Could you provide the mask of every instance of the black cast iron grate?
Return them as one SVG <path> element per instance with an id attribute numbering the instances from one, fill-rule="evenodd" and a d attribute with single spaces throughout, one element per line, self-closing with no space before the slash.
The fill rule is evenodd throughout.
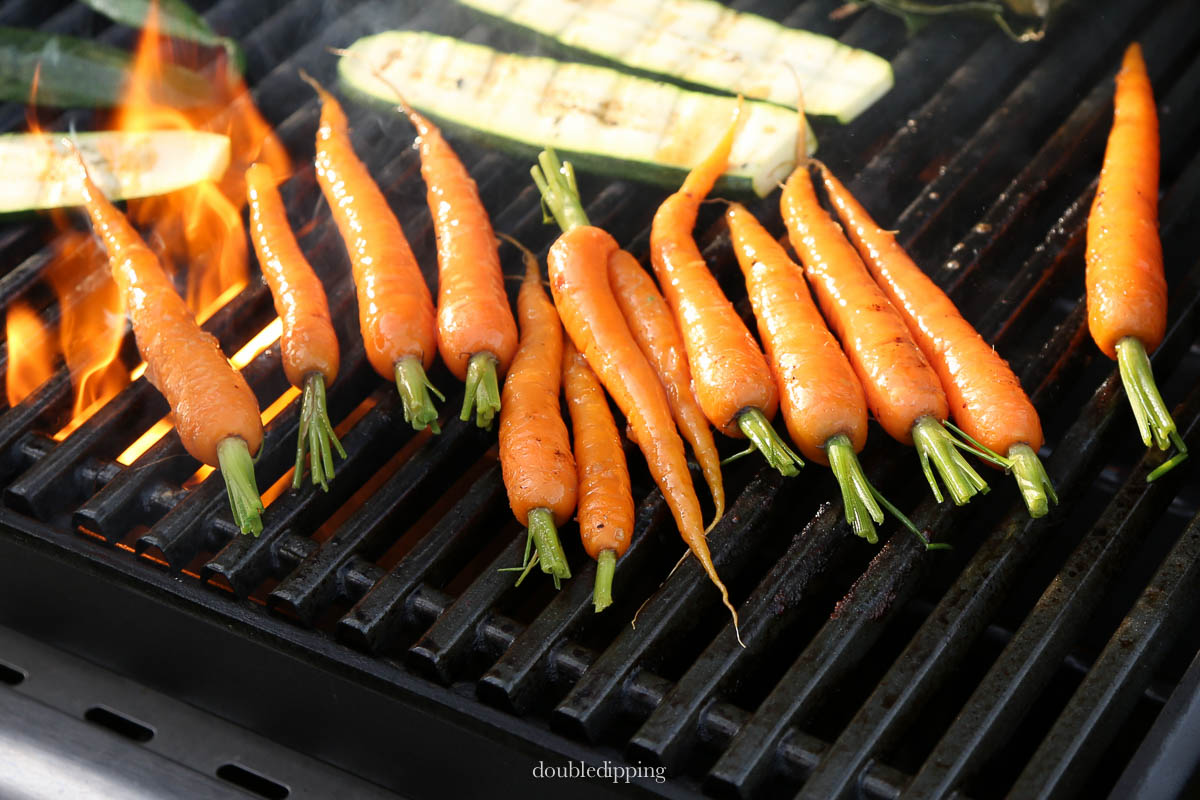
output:
<path id="1" fill-rule="evenodd" d="M 926 554 L 901 530 L 878 549 L 853 538 L 841 521 L 832 481 L 815 467 L 787 482 L 749 462 L 729 468 L 733 505 L 710 539 L 715 560 L 741 605 L 743 650 L 695 564 L 670 572 L 682 548 L 661 498 L 635 469 L 639 530 L 615 577 L 616 607 L 598 617 L 590 611 L 591 563 L 563 531 L 575 577 L 558 593 L 536 580 L 516 589 L 498 568 L 518 563 L 524 538 L 510 518 L 490 435 L 451 421 L 436 439 L 406 430 L 393 391 L 363 362 L 343 249 L 308 164 L 318 106 L 296 75 L 301 66 L 332 86 L 335 60 L 325 50 L 384 27 L 422 27 L 528 48 L 518 36 L 492 31 L 454 5 L 307 0 L 248 4 L 222 0 L 205 9 L 211 24 L 243 42 L 256 101 L 301 167 L 283 188 L 296 227 L 317 219 L 301 243 L 326 284 L 344 344 L 342 375 L 330 391 L 331 416 L 345 424 L 347 453 L 330 492 L 284 492 L 268 507 L 260 539 L 234 535 L 220 479 L 182 488 L 196 467 L 171 433 L 127 468 L 112 460 L 167 410 L 159 395 L 140 379 L 61 442 L 51 437 L 71 411 L 66 368 L 0 418 L 1 621 L 384 785 L 414 795 L 506 785 L 549 793 L 529 775 L 533 764 L 568 759 L 665 767 L 671 779 L 616 790 L 754 797 L 1094 796 L 1118 785 L 1167 796 L 1183 788 L 1200 754 L 1185 732 L 1197 679 L 1184 668 L 1200 646 L 1193 622 L 1200 537 L 1192 463 L 1147 486 L 1145 461 L 1113 367 L 1087 339 L 1082 308 L 1082 234 L 1110 116 L 1111 76 L 1127 41 L 1143 42 L 1160 103 L 1163 150 L 1162 228 L 1171 290 L 1171 327 L 1154 365 L 1190 441 L 1200 413 L 1195 206 L 1200 190 L 1200 162 L 1190 147 L 1200 128 L 1192 103 L 1200 86 L 1200 10 L 1187 0 L 1101 3 L 1074 10 L 1040 45 L 1016 45 L 982 24 L 945 21 L 909 38 L 898 21 L 876 10 L 834 20 L 835 1 L 736 3 L 890 57 L 897 87 L 851 126 L 818 125 L 823 158 L 903 241 L 1018 371 L 1044 417 L 1047 462 L 1064 503 L 1044 521 L 1030 521 L 1006 480 L 964 510 L 934 506 L 912 468 L 911 455 L 875 430 L 863 462 L 876 485 L 955 551 Z M 418 163 L 405 122 L 348 104 L 358 149 L 394 205 L 431 279 L 435 262 Z M 540 248 L 552 242 L 522 162 L 455 139 L 498 228 Z M 642 257 L 660 189 L 582 176 L 589 217 Z M 17 220 L 0 228 L 0 302 L 27 297 L 53 322 L 57 309 L 41 287 L 47 225 Z M 0 7 L 0 21 L 131 44 L 134 33 L 110 26 L 82 6 L 16 1 Z M 231 353 L 274 316 L 265 286 L 256 281 L 206 323 Z M 295 402 L 271 422 L 257 470 L 260 486 L 270 486 L 289 468 L 299 412 Z M 745 314 L 744 292 L 717 211 L 707 210 L 697 233 L 712 267 Z M 244 369 L 264 406 L 286 388 L 274 345 Z M 773 197 L 754 208 L 782 233 Z M 23 109 L 3 107 L 5 128 L 23 125 Z M 54 126 L 95 120 L 70 112 Z"/>

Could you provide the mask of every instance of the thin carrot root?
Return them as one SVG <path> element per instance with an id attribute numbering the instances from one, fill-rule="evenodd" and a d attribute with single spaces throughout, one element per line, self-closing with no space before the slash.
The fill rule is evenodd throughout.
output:
<path id="1" fill-rule="evenodd" d="M 876 492 L 866 477 L 848 436 L 843 433 L 828 440 L 825 450 L 842 495 L 845 516 L 855 534 L 875 545 L 878 541 L 875 525 L 884 522 L 884 513 L 875 499 Z"/>
<path id="2" fill-rule="evenodd" d="M 229 436 L 219 442 L 217 447 L 219 468 L 225 481 L 234 521 L 242 533 L 257 537 L 262 531 L 261 514 L 264 508 L 256 483 L 253 460 L 246 443 L 240 436 Z"/>
<path id="3" fill-rule="evenodd" d="M 593 594 L 595 612 L 599 613 L 612 604 L 612 584 L 617 557 L 615 550 L 605 549 L 598 555 Z"/>
<path id="4" fill-rule="evenodd" d="M 1051 504 L 1058 505 L 1058 498 L 1050 479 L 1035 451 L 1027 444 L 1019 443 L 1011 446 L 1007 454 L 1012 472 L 1031 517 L 1038 518 L 1047 514 Z"/>
<path id="5" fill-rule="evenodd" d="M 441 432 L 437 420 L 438 414 L 430 394 L 431 393 L 444 402 L 444 396 L 429 382 L 420 359 L 415 356 L 408 356 L 398 361 L 395 366 L 395 377 L 398 390 L 402 400 L 405 420 L 419 431 L 429 427 L 435 434 Z"/>
<path id="6" fill-rule="evenodd" d="M 539 164 L 531 168 L 531 175 L 540 192 L 544 209 L 548 210 L 563 232 L 567 232 L 575 228 L 588 225 L 589 221 L 583 208 L 576 181 L 573 166 L 570 162 L 562 163 L 551 148 L 539 153 L 538 160 Z"/>
<path id="7" fill-rule="evenodd" d="M 310 456 L 310 471 L 313 484 L 318 485 L 326 492 L 329 488 L 328 483 L 334 476 L 334 470 L 331 443 L 342 459 L 346 458 L 346 454 L 334 430 L 328 415 L 324 378 L 320 372 L 314 372 L 306 378 L 302 395 L 300 423 L 295 466 L 293 473 L 293 489 L 300 489 L 302 482 L 306 455 Z"/>
<path id="8" fill-rule="evenodd" d="M 786 477 L 798 475 L 798 466 L 803 466 L 804 462 L 786 443 L 773 428 L 760 409 L 749 409 L 739 414 L 737 420 L 739 428 L 757 450 L 762 454 L 769 464 Z"/>
<path id="9" fill-rule="evenodd" d="M 1135 337 L 1128 336 L 1121 339 L 1116 345 L 1120 375 L 1132 408 L 1142 440 L 1147 447 L 1156 446 L 1161 450 L 1168 450 L 1173 443 L 1177 453 L 1150 473 L 1146 480 L 1153 481 L 1187 458 L 1188 450 L 1162 397 L 1154 378 L 1148 354 L 1142 342 Z"/>
<path id="10" fill-rule="evenodd" d="M 924 474 L 938 502 L 944 499 L 934 474 L 935 469 L 949 491 L 951 498 L 956 505 L 966 504 L 976 493 L 988 493 L 988 485 L 970 465 L 960 451 L 957 442 L 941 422 L 928 415 L 919 419 L 913 426 L 912 433 Z"/>
<path id="11" fill-rule="evenodd" d="M 528 512 L 527 520 L 530 537 L 536 550 L 536 557 L 540 562 L 542 571 L 553 576 L 556 589 L 560 587 L 560 579 L 566 579 L 571 577 L 570 569 L 558 536 L 552 513 L 549 509 L 539 508 Z"/>
<path id="12" fill-rule="evenodd" d="M 462 421 L 469 420 L 474 410 L 477 427 L 485 429 L 490 428 L 501 407 L 501 398 L 496 368 L 499 360 L 493 355 L 485 352 L 475 354 L 469 361 L 465 384 L 464 402 L 460 415 Z"/>

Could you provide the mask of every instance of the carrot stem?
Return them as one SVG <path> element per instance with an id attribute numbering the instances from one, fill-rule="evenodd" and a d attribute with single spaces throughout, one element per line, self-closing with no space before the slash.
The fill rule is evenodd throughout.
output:
<path id="1" fill-rule="evenodd" d="M 951 544 L 942 542 L 932 543 L 924 534 L 909 518 L 872 486 L 871 491 L 876 500 L 922 542 L 925 550 L 950 550 L 954 548 Z"/>
<path id="2" fill-rule="evenodd" d="M 538 159 L 539 165 L 531 168 L 531 175 L 541 194 L 543 204 L 550 212 L 564 233 L 578 227 L 589 225 L 589 221 L 583 208 L 576 183 L 573 169 L 569 163 L 564 166 L 551 148 L 539 153 Z"/>
<path id="3" fill-rule="evenodd" d="M 1116 345 L 1120 375 L 1128 397 L 1144 444 L 1166 450 L 1174 443 L 1178 454 L 1151 473 L 1150 480 L 1157 478 L 1187 457 L 1187 447 L 1178 433 L 1176 425 L 1161 395 L 1154 378 L 1148 354 L 1141 340 L 1132 336 L 1127 336 L 1118 341 Z"/>
<path id="4" fill-rule="evenodd" d="M 464 401 L 460 417 L 461 421 L 468 421 L 474 409 L 477 427 L 486 429 L 491 427 L 493 421 L 501 406 L 500 392 L 496 368 L 499 360 L 491 353 L 481 352 L 472 356 L 469 362 L 466 376 Z"/>
<path id="5" fill-rule="evenodd" d="M 1058 504 L 1058 498 L 1044 466 L 1033 449 L 1027 444 L 1019 443 L 1010 447 L 1008 453 L 1011 469 L 1031 517 L 1038 518 L 1048 513 L 1050 504 Z"/>
<path id="6" fill-rule="evenodd" d="M 748 409 L 741 412 L 737 418 L 738 427 L 742 432 L 762 454 L 769 464 L 786 477 L 797 475 L 799 466 L 803 466 L 804 462 L 783 440 L 773 428 L 760 409 Z"/>
<path id="7" fill-rule="evenodd" d="M 342 459 L 346 458 L 346 454 L 334 430 L 328 415 L 324 378 L 320 372 L 315 372 L 306 377 L 301 402 L 301 414 L 295 467 L 293 478 L 293 488 L 300 489 L 302 482 L 306 455 L 310 455 L 310 471 L 313 484 L 321 486 L 323 490 L 328 491 L 328 480 L 333 478 L 334 472 L 331 443 Z"/>
<path id="8" fill-rule="evenodd" d="M 957 446 L 954 438 L 941 422 L 926 414 L 913 425 L 912 434 L 924 474 L 938 502 L 944 499 L 934 475 L 934 469 L 945 484 L 955 505 L 964 505 L 977 493 L 985 493 L 989 490 L 986 483 L 964 458 Z"/>
<path id="9" fill-rule="evenodd" d="M 257 488 L 254 470 L 254 463 L 246 443 L 240 436 L 228 436 L 219 442 L 217 446 L 219 468 L 225 481 L 233 518 L 242 534 L 250 534 L 257 537 L 262 531 L 261 514 L 264 508 Z"/>
<path id="10" fill-rule="evenodd" d="M 846 434 L 837 434 L 826 443 L 825 450 L 832 470 L 841 490 L 845 515 L 855 534 L 875 545 L 878 541 L 875 525 L 883 522 L 884 514 L 875 498 L 875 491 L 864 474 L 850 439 Z"/>
<path id="11" fill-rule="evenodd" d="M 559 588 L 559 580 L 571 577 L 569 566 L 559 540 L 552 513 L 549 509 L 539 508 L 528 511 L 527 519 L 528 529 L 540 560 L 542 571 L 553 576 L 556 588 Z"/>
<path id="12" fill-rule="evenodd" d="M 598 557 L 594 585 L 594 611 L 599 613 L 612 604 L 612 584 L 617 556 L 615 550 L 607 549 L 600 552 Z"/>
<path id="13" fill-rule="evenodd" d="M 444 396 L 429 382 L 420 359 L 415 356 L 406 356 L 395 363 L 395 377 L 398 390 L 402 400 L 405 419 L 418 431 L 428 427 L 435 433 L 440 433 L 440 428 L 437 422 L 438 413 L 429 393 L 444 401 Z"/>

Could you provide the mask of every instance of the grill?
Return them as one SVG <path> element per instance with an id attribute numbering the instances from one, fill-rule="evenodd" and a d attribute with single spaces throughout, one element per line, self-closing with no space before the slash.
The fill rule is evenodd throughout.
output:
<path id="1" fill-rule="evenodd" d="M 841 520 L 834 481 L 813 466 L 787 481 L 748 458 L 727 468 L 732 507 L 709 539 L 716 563 L 741 607 L 743 650 L 697 565 L 671 569 L 683 548 L 662 498 L 633 460 L 638 532 L 616 572 L 614 608 L 591 613 L 592 565 L 567 527 L 562 538 L 575 575 L 557 594 L 546 580 L 512 586 L 525 541 L 508 510 L 491 435 L 453 420 L 437 438 L 407 430 L 394 390 L 371 371 L 358 344 L 347 260 L 310 168 L 318 109 L 297 68 L 334 85 L 333 47 L 384 27 L 423 27 L 518 49 L 527 41 L 486 27 L 454 5 L 321 0 L 251 3 L 198 4 L 213 27 L 243 43 L 253 96 L 300 166 L 282 190 L 296 228 L 315 218 L 301 244 L 326 284 L 344 346 L 342 372 L 328 399 L 348 453 L 329 491 L 284 492 L 268 506 L 260 539 L 236 536 L 219 476 L 185 487 L 196 466 L 171 433 L 127 467 L 113 459 L 168 410 L 158 393 L 140 378 L 61 442 L 51 436 L 70 415 L 71 389 L 65 366 L 21 403 L 0 413 L 0 681 L 0 700 L 40 720 L 19 698 L 72 711 L 51 686 L 53 652 L 70 661 L 73 684 L 92 708 L 84 718 L 132 739 L 126 756 L 168 764 L 164 786 L 203 785 L 271 797 L 329 796 L 320 787 L 369 792 L 366 781 L 411 796 L 472 795 L 503 788 L 549 794 L 568 784 L 531 777 L 539 762 L 665 768 L 668 781 L 571 781 L 575 793 L 827 797 L 1175 796 L 1196 788 L 1200 634 L 1196 622 L 1200 526 L 1194 459 L 1153 485 L 1143 479 L 1161 456 L 1144 457 L 1114 366 L 1088 341 L 1083 304 L 1083 232 L 1111 114 L 1111 77 L 1128 40 L 1143 42 L 1160 106 L 1163 149 L 1161 223 L 1171 296 L 1169 332 L 1153 363 L 1184 436 L 1194 443 L 1200 412 L 1197 334 L 1200 162 L 1190 145 L 1200 133 L 1200 9 L 1190 0 L 1078 3 L 1040 45 L 1016 45 L 984 24 L 945 20 L 909 37 L 900 21 L 875 10 L 835 19 L 835 0 L 736 2 L 740 6 L 890 57 L 896 88 L 848 127 L 817 123 L 822 158 L 911 251 L 1012 364 L 1044 417 L 1047 464 L 1063 503 L 1046 519 L 1031 522 L 1010 482 L 991 474 L 992 492 L 961 509 L 935 505 L 912 468 L 912 455 L 874 429 L 863 463 L 873 483 L 953 552 L 927 553 L 897 525 L 880 548 L 855 539 Z M 392 202 L 431 281 L 436 262 L 417 158 L 406 123 L 347 103 L 359 152 Z M 499 229 L 543 249 L 551 242 L 524 162 L 454 138 Z M 0 304 L 31 298 L 48 321 L 58 313 L 40 281 L 50 256 L 45 222 L 14 220 L 0 228 Z M 644 258 L 651 215 L 665 191 L 581 175 L 588 216 Z M 14 0 L 0 8 L 0 21 L 131 45 L 135 36 L 78 5 Z M 274 317 L 267 288 L 256 280 L 205 324 L 231 353 Z M 697 234 L 712 268 L 748 320 L 750 312 L 718 209 L 705 208 Z M 270 423 L 256 474 L 269 487 L 291 466 L 299 408 L 295 401 Z M 264 408 L 286 389 L 276 344 L 243 370 Z M 253 739 L 232 758 L 213 745 L 215 730 Z M 753 207 L 776 233 L 783 232 L 774 196 Z M 129 684 L 180 706 L 140 705 Z M 0 109 L 7 130 L 23 126 L 23 108 Z M 69 113 L 48 127 L 92 123 L 89 114 Z M 440 366 L 434 384 L 456 385 Z"/>

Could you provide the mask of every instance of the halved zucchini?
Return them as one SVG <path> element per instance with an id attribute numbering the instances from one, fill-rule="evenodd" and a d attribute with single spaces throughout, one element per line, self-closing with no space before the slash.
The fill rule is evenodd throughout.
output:
<path id="1" fill-rule="evenodd" d="M 537 33 L 570 50 L 580 51 L 648 74 L 667 77 L 699 86 L 796 107 L 798 79 L 807 113 L 850 121 L 891 88 L 894 79 L 889 62 L 876 54 L 844 45 L 831 37 L 788 27 L 758 15 L 736 11 L 713 0 L 458 0 L 474 10 Z"/>
<path id="2" fill-rule="evenodd" d="M 689 169 L 706 156 L 727 127 L 737 102 L 733 97 L 690 90 L 602 67 L 503 53 L 484 46 L 430 33 L 390 31 L 359 39 L 339 61 L 339 75 L 348 93 L 369 102 L 395 106 L 396 94 L 373 70 L 402 92 L 406 101 L 439 122 L 499 147 L 530 156 L 550 146 L 581 169 L 677 187 Z M 796 112 L 762 101 L 745 101 L 744 116 L 721 187 L 727 191 L 751 191 L 763 197 L 790 173 L 795 161 Z M 807 141 L 811 153 L 816 141 Z"/>

